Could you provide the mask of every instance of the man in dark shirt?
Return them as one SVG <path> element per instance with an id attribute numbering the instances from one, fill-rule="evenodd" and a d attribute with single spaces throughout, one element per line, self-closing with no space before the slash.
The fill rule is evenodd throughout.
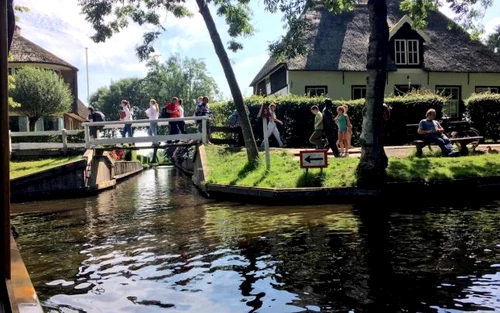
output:
<path id="1" fill-rule="evenodd" d="M 331 148 L 333 153 L 335 157 L 339 157 L 340 153 L 336 144 L 337 140 L 337 128 L 332 111 L 333 107 L 332 99 L 327 98 L 324 102 L 325 106 L 323 110 L 323 121 L 324 131 L 326 135 L 328 143 L 325 148 Z"/>
<path id="2" fill-rule="evenodd" d="M 430 142 L 435 143 L 441 148 L 443 155 L 448 156 L 457 156 L 459 152 L 453 151 L 453 147 L 449 139 L 444 133 L 444 129 L 437 120 L 435 122 L 436 115 L 436 111 L 433 109 L 429 109 L 426 114 L 426 119 L 421 120 L 417 132 L 421 135 L 425 135 L 425 139 Z"/>
<path id="3" fill-rule="evenodd" d="M 102 112 L 98 111 L 97 111 L 91 106 L 88 107 L 89 113 L 88 117 L 87 119 L 91 122 L 99 122 L 104 121 L 104 116 Z M 98 137 L 98 132 L 104 128 L 103 126 L 89 126 L 89 130 L 91 138 L 97 139 Z"/>

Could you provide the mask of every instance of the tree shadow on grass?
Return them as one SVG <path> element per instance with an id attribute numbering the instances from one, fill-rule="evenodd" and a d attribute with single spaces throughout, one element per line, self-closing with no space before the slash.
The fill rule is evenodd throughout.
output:
<path id="1" fill-rule="evenodd" d="M 238 172 L 237 177 L 233 180 L 228 183 L 231 185 L 235 185 L 237 182 L 242 180 L 258 167 L 258 163 L 251 163 L 247 162 L 243 168 Z"/>
<path id="2" fill-rule="evenodd" d="M 464 178 L 485 177 L 498 176 L 498 173 L 500 173 L 500 164 L 492 162 L 487 162 L 484 164 L 479 165 L 473 163 L 465 164 L 458 166 L 450 166 L 450 170 L 455 178 Z"/>
<path id="3" fill-rule="evenodd" d="M 406 180 L 421 180 L 430 175 L 430 164 L 429 160 L 425 159 L 417 158 L 409 158 L 405 162 L 397 160 L 392 160 L 389 164 L 387 170 L 388 176 Z M 432 173 L 432 176 L 441 176 L 440 174 L 436 173 Z M 434 178 L 437 179 L 438 177 Z"/>
<path id="4" fill-rule="evenodd" d="M 296 186 L 297 188 L 304 187 L 323 187 L 326 175 L 327 174 L 323 171 L 319 172 L 320 171 L 316 172 L 308 172 L 310 173 L 305 172 L 298 178 Z"/>

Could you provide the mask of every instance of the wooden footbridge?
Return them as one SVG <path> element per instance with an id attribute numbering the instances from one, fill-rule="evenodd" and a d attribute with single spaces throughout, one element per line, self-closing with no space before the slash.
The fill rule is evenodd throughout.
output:
<path id="1" fill-rule="evenodd" d="M 207 129 L 209 117 L 201 116 L 192 116 L 194 117 L 174 118 L 169 118 L 153 120 L 149 120 L 117 121 L 89 122 L 83 123 L 85 138 L 85 148 L 92 149 L 112 150 L 116 148 L 137 150 L 142 149 L 160 148 L 171 146 L 179 146 L 194 145 L 198 143 L 208 143 L 208 134 Z M 157 123 L 157 131 L 169 125 L 174 127 L 176 122 L 183 122 L 187 125 L 196 125 L 197 121 L 201 121 L 201 132 L 197 132 L 151 136 L 129 137 L 122 137 L 119 133 L 118 137 L 114 136 L 117 132 L 122 130 L 126 124 L 130 124 L 132 128 L 145 128 L 149 127 L 151 122 Z M 90 133 L 91 127 L 98 127 L 104 130 L 110 130 L 107 134 L 100 131 L 98 138 L 91 138 Z M 109 133 L 113 135 L 108 137 Z M 159 143 L 156 145 L 152 144 Z"/>

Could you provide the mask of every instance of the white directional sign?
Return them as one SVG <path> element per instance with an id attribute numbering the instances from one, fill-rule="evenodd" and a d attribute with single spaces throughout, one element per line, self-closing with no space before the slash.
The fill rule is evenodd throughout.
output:
<path id="1" fill-rule="evenodd" d="M 325 168 L 328 166 L 327 155 L 327 150 L 305 150 L 299 152 L 300 156 L 300 167 L 303 168 Z"/>

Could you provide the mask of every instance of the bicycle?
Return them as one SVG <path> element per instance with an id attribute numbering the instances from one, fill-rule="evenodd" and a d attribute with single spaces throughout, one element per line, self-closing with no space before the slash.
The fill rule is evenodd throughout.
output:
<path id="1" fill-rule="evenodd" d="M 462 114 L 462 119 L 459 121 L 450 121 L 450 119 L 447 115 L 443 116 L 441 123 L 445 130 L 445 134 L 450 138 L 458 138 L 479 137 L 481 136 L 479 131 L 472 126 L 473 122 L 468 111 Z M 470 143 L 472 152 L 474 151 L 480 142 L 480 137 Z M 460 145 L 458 142 L 454 144 L 458 146 Z"/>

